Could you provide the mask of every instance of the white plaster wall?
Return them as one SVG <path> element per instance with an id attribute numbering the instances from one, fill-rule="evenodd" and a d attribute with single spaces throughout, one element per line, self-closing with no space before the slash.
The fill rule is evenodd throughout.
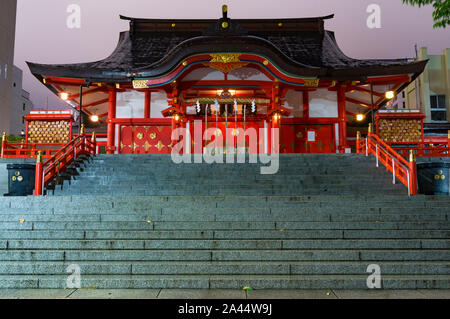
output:
<path id="1" fill-rule="evenodd" d="M 163 118 L 161 111 L 169 107 L 167 100 L 167 95 L 165 91 L 161 90 L 159 90 L 159 91 L 151 93 L 151 118 Z"/>
<path id="2" fill-rule="evenodd" d="M 254 68 L 248 67 L 243 67 L 229 72 L 228 76 L 228 80 L 240 80 L 259 81 L 271 81 L 267 76 L 258 70 Z"/>
<path id="3" fill-rule="evenodd" d="M 128 91 L 126 92 L 121 92 L 117 93 L 117 99 L 116 118 L 144 118 L 145 94 L 146 93 L 134 91 Z"/>
<path id="4" fill-rule="evenodd" d="M 299 91 L 291 90 L 290 90 L 286 92 L 284 107 L 291 110 L 291 113 L 289 117 L 294 117 L 299 118 L 303 117 L 303 93 Z"/>
<path id="5" fill-rule="evenodd" d="M 309 118 L 331 118 L 338 117 L 337 93 L 333 91 L 329 91 L 326 89 L 319 89 L 309 93 L 310 98 L 309 105 Z"/>
<path id="6" fill-rule="evenodd" d="M 254 68 L 248 67 L 243 67 L 232 71 L 228 73 L 228 80 L 238 80 L 261 81 L 271 81 L 265 74 Z M 224 74 L 221 72 L 212 68 L 206 67 L 196 69 L 189 73 L 182 81 L 197 81 L 201 80 L 206 81 L 212 81 L 217 80 L 221 81 L 224 80 Z"/>
<path id="7" fill-rule="evenodd" d="M 203 68 L 199 68 L 192 71 L 181 81 L 189 81 L 208 80 L 212 81 L 215 80 L 220 80 L 220 81 L 224 80 L 224 74 L 221 72 L 212 68 L 206 67 Z"/>

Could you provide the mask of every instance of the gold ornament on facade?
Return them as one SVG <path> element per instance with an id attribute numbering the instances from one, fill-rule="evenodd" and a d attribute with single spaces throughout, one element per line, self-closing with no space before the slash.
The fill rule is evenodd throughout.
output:
<path id="1" fill-rule="evenodd" d="M 318 87 L 319 83 L 320 80 L 318 79 L 304 79 L 304 86 L 309 87 Z"/>
<path id="2" fill-rule="evenodd" d="M 144 136 L 143 133 L 138 133 L 136 136 L 138 140 L 142 140 Z"/>
<path id="3" fill-rule="evenodd" d="M 158 148 L 158 151 L 161 151 L 165 146 L 161 141 L 157 141 L 159 142 L 154 146 Z"/>
<path id="4" fill-rule="evenodd" d="M 157 135 L 157 134 L 153 132 L 153 133 L 150 134 L 150 138 L 152 139 L 156 139 Z"/>
<path id="5" fill-rule="evenodd" d="M 139 79 L 141 80 L 133 80 L 133 88 L 136 89 L 144 89 L 148 88 L 147 81 L 149 80 L 145 80 Z"/>
<path id="6" fill-rule="evenodd" d="M 239 56 L 240 58 L 241 53 L 223 53 L 219 54 L 209 54 L 212 58 L 209 63 L 204 63 L 205 66 L 210 67 L 226 74 L 227 73 L 239 68 L 245 67 L 248 63 L 240 61 Z"/>

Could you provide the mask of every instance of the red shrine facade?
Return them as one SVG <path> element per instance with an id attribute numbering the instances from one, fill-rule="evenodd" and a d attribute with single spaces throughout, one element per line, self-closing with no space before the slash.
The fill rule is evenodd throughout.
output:
<path id="1" fill-rule="evenodd" d="M 202 130 L 215 127 L 217 136 L 224 135 L 226 129 L 255 128 L 258 133 L 258 152 L 270 152 L 271 128 L 279 128 L 279 153 L 323 153 L 348 152 L 351 141 L 346 125 L 359 114 L 363 116 L 386 103 L 385 92 L 402 90 L 423 71 L 426 61 L 412 61 L 405 59 L 379 60 L 360 60 L 349 58 L 340 50 L 333 32 L 325 30 L 325 22 L 334 16 L 293 19 L 230 19 L 224 6 L 223 17 L 217 20 L 177 20 L 121 18 L 130 22 L 130 30 L 121 33 L 117 49 L 107 58 L 98 62 L 56 65 L 28 63 L 33 74 L 45 85 L 75 108 L 91 116 L 96 115 L 107 128 L 107 153 L 112 154 L 147 154 L 170 153 L 176 142 L 171 136 L 174 129 L 182 127 L 192 133 L 195 121 L 201 121 Z M 194 137 L 186 141 L 186 152 L 194 153 Z"/>

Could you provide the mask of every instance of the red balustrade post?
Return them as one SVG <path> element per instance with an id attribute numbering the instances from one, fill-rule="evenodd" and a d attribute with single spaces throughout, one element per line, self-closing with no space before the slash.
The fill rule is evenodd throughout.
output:
<path id="1" fill-rule="evenodd" d="M 94 155 L 97 153 L 96 137 L 96 133 L 94 131 L 92 135 L 92 139 L 91 141 L 93 146 L 92 146 L 93 148 L 90 153 Z"/>
<path id="2" fill-rule="evenodd" d="M 450 130 L 448 130 L 448 134 L 447 147 L 447 155 L 449 155 L 450 157 Z"/>
<path id="3" fill-rule="evenodd" d="M 2 136 L 2 144 L 1 155 L 0 157 L 3 158 L 5 154 L 5 150 L 7 147 L 7 136 L 5 131 Z"/>
<path id="4" fill-rule="evenodd" d="M 412 195 L 416 195 L 418 194 L 417 175 L 417 171 L 416 158 L 414 152 L 414 150 L 410 150 L 409 166 L 410 178 L 409 176 L 410 182 L 410 194 Z"/>
<path id="5" fill-rule="evenodd" d="M 36 164 L 35 181 L 35 195 L 38 196 L 42 196 L 43 194 L 43 183 L 44 185 L 43 178 L 44 180 L 43 172 L 43 168 L 42 153 L 38 152 L 37 160 Z"/>
<path id="6" fill-rule="evenodd" d="M 81 126 L 80 137 L 81 135 L 81 153 L 86 153 L 86 139 L 85 126 L 83 123 Z"/>
<path id="7" fill-rule="evenodd" d="M 361 153 L 360 145 L 361 139 L 361 135 L 360 131 L 357 131 L 356 140 L 356 153 Z"/>

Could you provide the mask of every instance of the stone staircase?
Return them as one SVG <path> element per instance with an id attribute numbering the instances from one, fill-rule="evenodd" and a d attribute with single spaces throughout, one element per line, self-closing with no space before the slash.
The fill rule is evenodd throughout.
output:
<path id="1" fill-rule="evenodd" d="M 271 288 L 290 289 L 367 289 L 368 266 L 375 263 L 381 267 L 382 288 L 389 289 L 450 288 L 450 198 L 446 196 L 416 196 L 409 198 L 404 185 L 391 185 L 392 176 L 382 168 L 376 168 L 373 160 L 360 155 L 323 154 L 280 155 L 280 169 L 277 175 L 259 175 L 260 164 L 174 164 L 168 155 L 100 155 L 78 168 L 79 175 L 50 191 L 50 196 L 21 198 L 0 197 L 0 288 L 66 288 L 68 265 L 77 264 L 81 271 L 82 287 L 113 288 L 240 288 L 247 286 L 257 289 Z"/>

